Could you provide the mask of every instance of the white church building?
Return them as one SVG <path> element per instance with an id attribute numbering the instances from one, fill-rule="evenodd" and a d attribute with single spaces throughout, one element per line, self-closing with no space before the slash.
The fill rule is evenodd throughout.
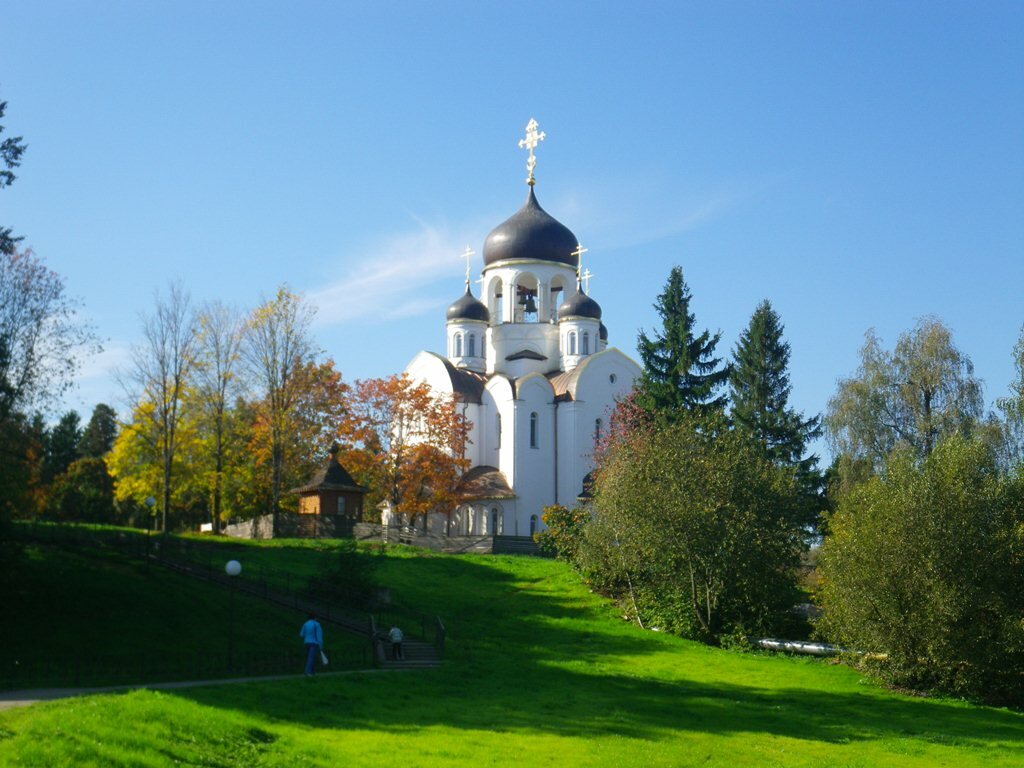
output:
<path id="1" fill-rule="evenodd" d="M 629 392 L 642 371 L 635 361 L 610 345 L 600 306 L 583 288 L 588 274 L 579 272 L 582 250 L 575 235 L 540 206 L 534 191 L 534 149 L 543 136 L 532 119 L 520 146 L 529 149 L 526 204 L 490 232 L 483 245 L 482 299 L 471 292 L 468 248 L 465 293 L 446 310 L 446 353 L 419 352 L 404 370 L 414 380 L 427 382 L 437 393 L 454 396 L 473 425 L 467 450 L 471 466 L 460 483 L 461 504 L 452 515 L 430 515 L 423 524 L 434 535 L 529 536 L 542 528 L 541 509 L 552 504 L 574 506 L 593 467 L 593 450 L 618 398 Z"/>

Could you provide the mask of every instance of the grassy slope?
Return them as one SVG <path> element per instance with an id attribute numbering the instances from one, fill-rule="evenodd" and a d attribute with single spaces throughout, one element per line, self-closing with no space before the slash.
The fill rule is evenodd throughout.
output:
<path id="1" fill-rule="evenodd" d="M 441 557 L 401 549 L 387 558 L 381 580 L 391 586 L 397 598 L 441 613 L 449 629 L 448 663 L 440 670 L 410 673 L 369 673 L 304 681 L 205 688 L 162 694 L 144 692 L 55 703 L 0 714 L 0 765 L 164 765 L 173 761 L 209 765 L 533 765 L 564 764 L 633 766 L 699 764 L 724 765 L 1019 765 L 1024 763 L 1024 716 L 947 701 L 907 698 L 867 685 L 852 670 L 816 661 L 724 652 L 636 628 L 622 622 L 560 563 L 509 557 Z"/>
<path id="2" fill-rule="evenodd" d="M 3 611 L 5 628 L 0 654 L 0 687 L 74 685 L 76 668 L 80 685 L 93 685 L 173 679 L 192 679 L 227 675 L 227 648 L 230 596 L 224 589 L 124 558 L 115 553 L 98 551 L 87 555 L 58 547 L 34 545 L 27 547 L 14 590 L 6 595 Z M 287 655 L 302 657 L 302 647 L 296 632 L 305 617 L 238 593 L 234 600 L 235 620 L 234 655 L 236 671 L 264 663 L 278 672 L 288 663 Z M 331 639 L 339 665 L 362 655 L 364 643 L 351 636 L 339 634 Z"/>

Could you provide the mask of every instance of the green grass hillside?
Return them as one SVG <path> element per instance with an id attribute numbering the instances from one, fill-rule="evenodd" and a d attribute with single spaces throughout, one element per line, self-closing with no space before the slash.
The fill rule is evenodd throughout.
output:
<path id="1" fill-rule="evenodd" d="M 438 555 L 399 548 L 386 556 L 377 579 L 391 587 L 396 601 L 441 614 L 448 628 L 448 651 L 443 668 L 411 672 L 365 672 L 315 679 L 88 697 L 0 713 L 0 765 L 285 765 L 289 766 L 552 765 L 674 766 L 682 765 L 1017 766 L 1024 764 L 1024 715 L 952 701 L 906 697 L 866 683 L 851 669 L 821 661 L 721 651 L 623 623 L 609 604 L 588 591 L 563 563 L 528 558 Z M 304 548 L 249 544 L 263 558 L 299 558 Z"/>

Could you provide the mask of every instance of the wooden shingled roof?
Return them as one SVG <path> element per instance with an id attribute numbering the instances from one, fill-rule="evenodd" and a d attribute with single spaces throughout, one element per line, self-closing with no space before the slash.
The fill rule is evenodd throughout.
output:
<path id="1" fill-rule="evenodd" d="M 323 490 L 349 491 L 367 493 L 369 489 L 357 483 L 338 461 L 337 456 L 339 449 L 338 444 L 333 444 L 330 451 L 330 457 L 325 463 L 311 478 L 305 485 L 293 489 L 289 492 L 297 493 L 313 492 Z"/>
<path id="2" fill-rule="evenodd" d="M 457 490 L 459 497 L 467 501 L 472 500 L 511 499 L 516 498 L 516 494 L 511 488 L 502 472 L 493 466 L 483 465 L 471 468 L 460 480 Z"/>

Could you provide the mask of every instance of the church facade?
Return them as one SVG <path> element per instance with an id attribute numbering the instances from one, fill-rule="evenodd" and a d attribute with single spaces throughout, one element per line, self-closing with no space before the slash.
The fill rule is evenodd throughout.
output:
<path id="1" fill-rule="evenodd" d="M 492 230 L 484 242 L 481 299 L 471 292 L 468 248 L 465 293 L 447 309 L 445 354 L 424 351 L 417 354 L 404 370 L 412 379 L 428 383 L 436 393 L 454 396 L 473 426 L 467 451 L 471 466 L 459 485 L 462 502 L 452 515 L 429 515 L 423 523 L 429 534 L 475 536 L 529 536 L 542 529 L 541 508 L 555 503 L 573 507 L 593 466 L 593 452 L 618 398 L 629 392 L 642 371 L 631 358 L 610 345 L 599 304 L 587 294 L 579 266 L 583 250 L 573 233 L 540 207 L 534 188 L 535 147 L 544 137 L 532 119 L 520 146 L 530 149 L 527 201 L 515 214 Z"/>

